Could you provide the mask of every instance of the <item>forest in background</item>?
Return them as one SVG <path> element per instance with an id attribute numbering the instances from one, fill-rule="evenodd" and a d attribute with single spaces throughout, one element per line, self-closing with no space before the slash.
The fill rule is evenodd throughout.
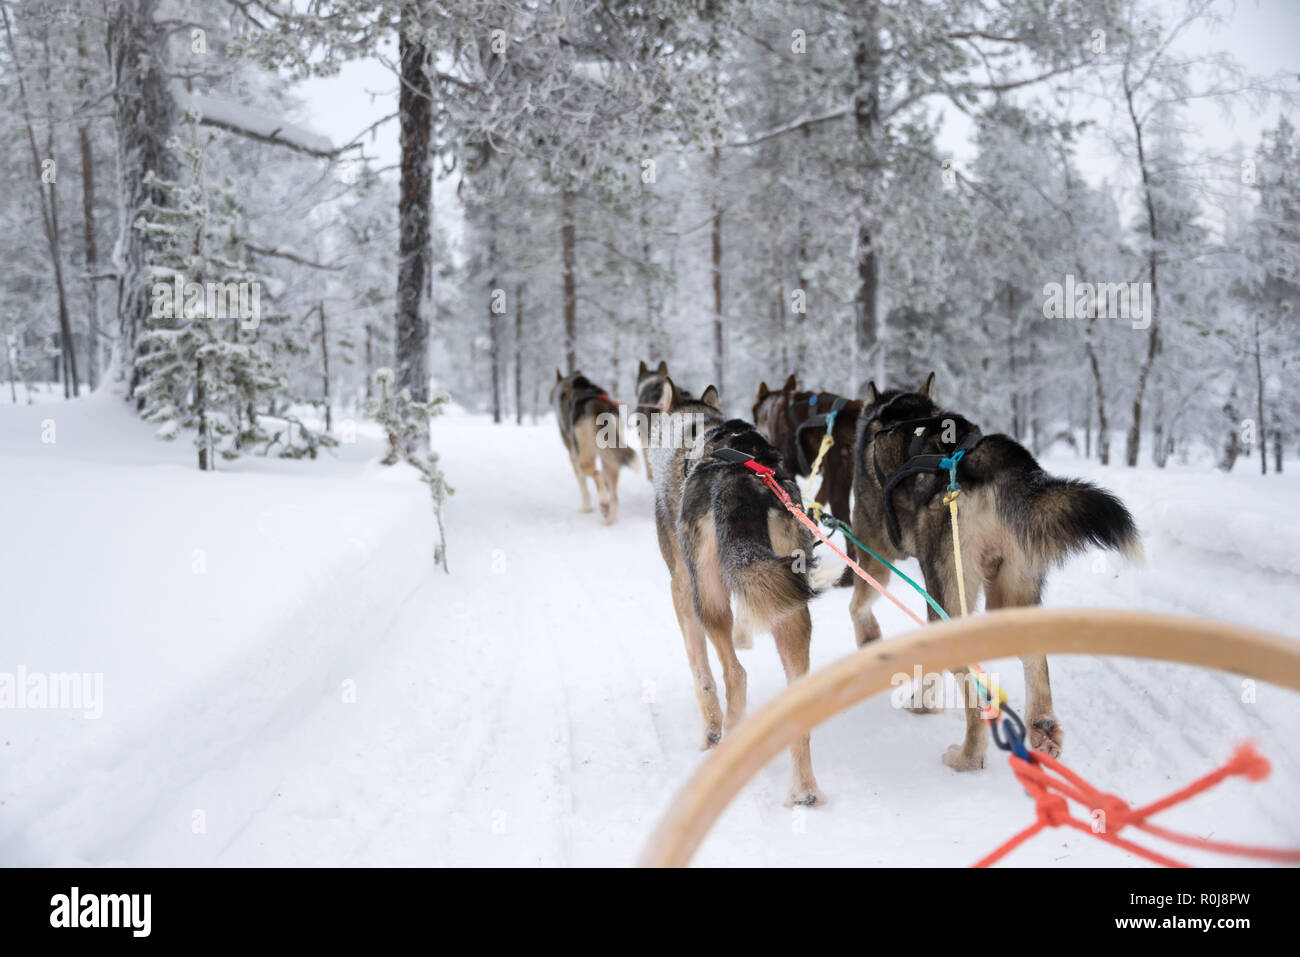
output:
<path id="1" fill-rule="evenodd" d="M 67 397 L 110 384 L 167 438 L 194 437 L 201 467 L 251 451 L 304 456 L 335 440 L 340 412 L 401 419 L 376 393 L 391 368 L 396 393 L 419 405 L 442 392 L 503 422 L 543 413 L 555 369 L 579 369 L 621 398 L 631 398 L 638 359 L 663 360 L 689 388 L 717 384 L 729 409 L 746 413 L 760 379 L 861 395 L 867 383 L 910 386 L 937 370 L 941 393 L 989 431 L 1007 431 L 1038 452 L 1061 439 L 1108 464 L 1206 459 L 1231 469 L 1243 454 L 1270 472 L 1300 450 L 1296 372 L 1300 356 L 1300 146 L 1292 122 L 1297 76 L 1257 76 L 1228 52 L 1184 55 L 1179 38 L 1235 10 L 1206 0 L 899 0 L 644 0 L 640 2 L 258 2 L 254 0 L 19 0 L 0 3 L 0 177 L 0 334 L 6 347 L 0 380 L 16 402 L 30 383 L 57 381 Z M 396 93 L 352 143 L 333 143 L 303 127 L 299 83 L 365 57 L 391 65 Z M 1047 286 L 1138 283 L 1150 298 L 1143 321 L 1071 309 L 1072 318 L 1045 316 Z M 176 279 L 259 291 L 256 322 L 215 314 L 210 301 L 160 315 L 158 288 Z M 1272 116 L 1261 142 L 1205 148 L 1189 127 L 1196 105 L 1205 103 Z M 1101 135 L 1124 166 L 1123 181 L 1090 182 L 1080 162 L 1080 142 Z M 939 146 L 944 115 L 969 118 L 974 160 L 961 164 Z M 400 126 L 401 161 L 387 169 L 366 154 L 370 135 L 385 123 Z M 453 185 L 457 210 L 435 208 L 433 179 Z"/>

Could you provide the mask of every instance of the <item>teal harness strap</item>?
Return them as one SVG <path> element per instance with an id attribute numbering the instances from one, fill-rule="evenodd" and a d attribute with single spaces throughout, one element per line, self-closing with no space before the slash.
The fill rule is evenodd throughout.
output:
<path id="1" fill-rule="evenodd" d="M 957 467 L 967 450 L 964 448 L 958 448 L 952 456 L 943 458 L 938 462 L 938 467 L 949 472 L 950 478 L 948 489 L 949 492 L 959 491 L 960 487 L 957 478 Z"/>
<path id="2" fill-rule="evenodd" d="M 842 532 L 845 538 L 887 568 L 904 581 L 920 594 L 941 619 L 949 621 L 949 616 L 945 611 L 926 589 L 900 570 L 894 565 L 857 539 L 852 535 L 850 526 L 841 520 L 823 511 L 821 518 L 822 522 L 830 528 Z"/>

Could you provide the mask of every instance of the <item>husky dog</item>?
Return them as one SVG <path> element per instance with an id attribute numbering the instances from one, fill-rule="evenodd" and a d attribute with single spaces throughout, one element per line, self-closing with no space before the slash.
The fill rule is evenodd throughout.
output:
<path id="1" fill-rule="evenodd" d="M 550 399 L 555 410 L 560 433 L 570 458 L 581 491 L 583 513 L 593 511 L 585 478 L 593 479 L 597 489 L 601 519 L 606 524 L 613 524 L 617 514 L 619 467 L 632 465 L 635 460 L 634 452 L 625 444 L 616 406 L 603 390 L 577 372 L 565 378 L 558 370 Z M 614 424 L 616 442 L 598 441 L 598 435 L 608 423 Z"/>
<path id="2" fill-rule="evenodd" d="M 746 674 L 732 644 L 732 600 L 747 620 L 772 631 L 788 682 L 808 671 L 811 622 L 807 604 L 824 586 L 811 553 L 816 539 L 786 511 L 770 490 L 745 466 L 713 456 L 721 448 L 737 450 L 774 469 L 783 487 L 797 500 L 798 490 L 781 465 L 780 455 L 748 422 L 723 419 L 716 389 L 711 386 L 697 400 L 682 395 L 668 378 L 662 393 L 661 440 L 651 450 L 654 477 L 656 526 L 660 548 L 671 575 L 671 591 L 703 717 L 705 750 L 745 716 Z M 808 734 L 792 747 L 793 776 L 786 806 L 823 804 L 812 770 Z M 723 669 L 727 707 L 724 719 L 706 650 L 706 636 L 713 644 Z"/>
<path id="3" fill-rule="evenodd" d="M 791 374 L 779 390 L 772 391 L 762 381 L 753 410 L 753 419 L 758 429 L 780 452 L 788 471 L 801 476 L 808 476 L 826 432 L 826 415 L 837 407 L 833 430 L 834 443 L 824 459 L 821 470 L 821 481 L 814 498 L 817 502 L 828 507 L 832 515 L 844 521 L 851 521 L 850 496 L 853 484 L 853 446 L 858 418 L 863 406 L 862 400 L 848 400 L 829 392 L 797 391 L 796 376 Z M 853 579 L 852 571 L 846 568 L 840 584 L 849 586 Z M 852 544 L 847 543 L 847 554 L 854 556 Z"/>
<path id="4" fill-rule="evenodd" d="M 668 378 L 668 369 L 665 361 L 661 361 L 655 369 L 649 369 L 644 361 L 640 361 L 636 381 L 636 388 L 638 411 L 643 413 L 636 418 L 643 454 L 646 478 L 653 483 L 651 459 L 649 450 L 651 437 L 650 420 L 649 416 L 645 415 L 644 410 L 659 406 L 661 402 L 664 386 Z"/>
<path id="5" fill-rule="evenodd" d="M 986 610 L 1039 604 L 1046 573 L 1072 553 L 1091 546 L 1113 549 L 1135 561 L 1141 561 L 1141 543 L 1131 514 L 1114 495 L 1089 483 L 1047 475 L 1029 452 L 1007 435 L 982 435 L 977 426 L 955 413 L 944 411 L 932 399 L 933 372 L 918 391 L 878 391 L 874 383 L 859 419 L 855 448 L 853 534 L 890 561 L 915 556 L 920 562 L 926 589 L 951 616 L 959 613 L 958 588 L 948 505 L 943 504 L 950 473 L 937 462 L 962 451 L 957 467 L 959 526 L 965 590 L 970 606 L 983 588 Z M 1046 657 L 1023 657 L 1027 699 L 1025 719 L 1029 746 L 1058 756 L 1065 734 L 1053 710 Z M 965 741 L 948 749 L 943 763 L 959 771 L 982 767 L 989 736 L 978 704 L 967 699 Z M 880 637 L 880 628 L 870 608 L 876 592 L 858 579 L 850 605 L 858 646 Z M 861 556 L 862 566 L 883 584 L 890 572 L 871 556 Z"/>

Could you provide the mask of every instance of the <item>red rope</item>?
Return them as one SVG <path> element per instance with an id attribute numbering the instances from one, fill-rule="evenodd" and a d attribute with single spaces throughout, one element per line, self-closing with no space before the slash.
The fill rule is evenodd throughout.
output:
<path id="1" fill-rule="evenodd" d="M 1187 800 L 1234 776 L 1241 776 L 1253 781 L 1263 780 L 1270 772 L 1269 762 L 1248 742 L 1239 747 L 1228 762 L 1165 798 L 1135 809 L 1118 796 L 1102 792 L 1045 752 L 1032 752 L 1030 762 L 1012 755 L 1009 759 L 1012 770 L 1036 805 L 1036 819 L 1033 824 L 1014 835 L 973 866 L 979 868 L 991 866 L 1021 844 L 1048 827 L 1069 826 L 1165 867 L 1183 867 L 1187 865 L 1120 837 L 1123 828 L 1131 826 L 1173 843 L 1205 850 L 1288 863 L 1300 863 L 1300 849 L 1277 849 L 1210 840 L 1169 830 L 1147 822 L 1151 815 Z M 1069 803 L 1071 799 L 1095 813 L 1099 811 L 1104 815 L 1099 830 L 1070 814 Z"/>
<path id="2" fill-rule="evenodd" d="M 776 479 L 774 469 L 751 459 L 744 462 L 744 466 L 759 476 L 767 487 L 775 494 L 790 513 L 811 531 L 824 544 L 840 558 L 860 577 L 878 592 L 893 603 L 918 625 L 924 626 L 926 622 L 904 604 L 843 551 L 836 547 L 833 543 L 806 514 L 802 507 L 796 504 Z"/>

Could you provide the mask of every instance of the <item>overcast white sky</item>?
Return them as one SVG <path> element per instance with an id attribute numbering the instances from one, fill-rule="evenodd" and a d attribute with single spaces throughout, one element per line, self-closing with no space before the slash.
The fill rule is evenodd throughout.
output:
<path id="1" fill-rule="evenodd" d="M 1221 9 L 1232 12 L 1229 24 L 1212 34 L 1203 29 L 1191 34 L 1181 48 L 1190 53 L 1214 49 L 1228 50 L 1247 70 L 1262 75 L 1284 70 L 1300 74 L 1300 0 L 1237 0 L 1236 4 L 1225 3 Z M 300 89 L 306 100 L 307 125 L 341 145 L 381 116 L 396 110 L 396 80 L 380 61 L 365 61 L 347 65 L 339 76 L 308 81 Z M 1258 143 L 1262 129 L 1275 123 L 1279 110 L 1275 104 L 1262 115 L 1253 115 L 1243 108 L 1226 118 L 1215 105 L 1200 103 L 1190 111 L 1189 117 L 1198 128 L 1200 145 L 1223 149 L 1240 140 L 1247 153 Z M 1129 180 L 1123 157 L 1118 157 L 1099 136 L 1082 150 L 1080 160 L 1089 179 L 1122 182 Z M 395 164 L 399 158 L 397 121 L 390 121 L 377 131 L 373 141 L 366 141 L 366 151 L 381 166 Z M 967 121 L 950 108 L 941 144 L 962 162 L 970 157 Z M 436 203 L 450 197 L 450 184 L 441 184 L 436 191 Z M 1109 123 L 1114 117 L 1097 115 L 1098 122 Z"/>

